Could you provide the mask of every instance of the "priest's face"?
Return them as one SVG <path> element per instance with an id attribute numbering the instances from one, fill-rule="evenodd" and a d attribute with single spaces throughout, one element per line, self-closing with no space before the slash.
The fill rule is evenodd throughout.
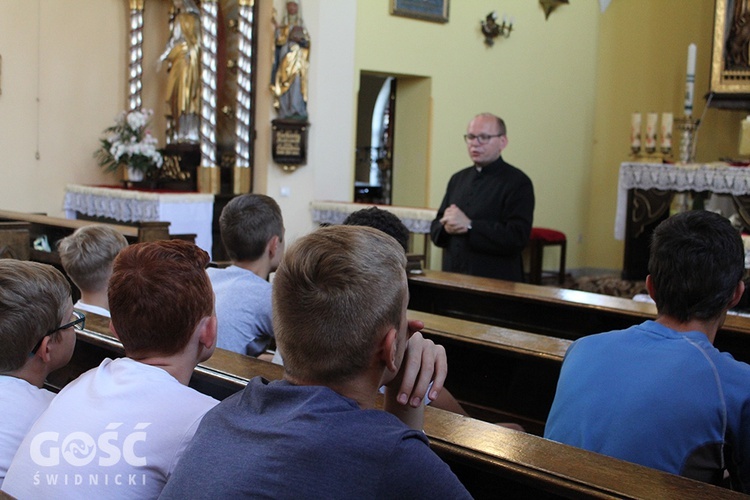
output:
<path id="1" fill-rule="evenodd" d="M 497 160 L 500 156 L 502 151 L 507 145 L 507 137 L 504 135 L 498 137 L 499 129 L 499 125 L 494 117 L 481 115 L 474 118 L 470 123 L 467 129 L 467 138 L 466 142 L 469 155 L 474 164 L 478 166 L 483 167 Z"/>

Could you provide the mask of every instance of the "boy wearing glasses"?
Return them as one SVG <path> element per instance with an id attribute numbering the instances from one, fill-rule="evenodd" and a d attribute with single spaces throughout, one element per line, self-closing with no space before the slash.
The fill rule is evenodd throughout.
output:
<path id="1" fill-rule="evenodd" d="M 115 260 L 108 293 L 112 328 L 122 343 L 127 357 L 112 360 L 107 359 L 66 386 L 31 428 L 13 460 L 2 489 L 19 498 L 156 498 L 160 492 L 203 416 L 217 401 L 187 386 L 195 366 L 210 357 L 214 350 L 217 324 L 213 309 L 214 296 L 204 268 L 209 259 L 208 254 L 193 244 L 178 239 L 131 245 L 121 251 Z"/>
<path id="2" fill-rule="evenodd" d="M 435 245 L 445 248 L 443 252 L 443 270 L 447 271 L 514 281 L 523 281 L 523 267 L 521 254 L 528 242 L 532 225 L 535 200 L 532 182 L 522 171 L 505 162 L 500 155 L 508 143 L 504 121 L 495 115 L 484 113 L 473 118 L 464 137 L 473 165 L 451 176 L 445 196 L 431 227 L 431 238 Z"/>
<path id="3" fill-rule="evenodd" d="M 83 318 L 73 311 L 70 287 L 64 276 L 51 266 L 39 263 L 2 258 L 0 262 L 0 376 L 0 483 L 1 487 L 11 461 L 19 446 L 34 422 L 52 401 L 55 394 L 43 388 L 44 381 L 49 373 L 67 364 L 73 353 L 76 338 L 72 327 L 83 327 Z"/>

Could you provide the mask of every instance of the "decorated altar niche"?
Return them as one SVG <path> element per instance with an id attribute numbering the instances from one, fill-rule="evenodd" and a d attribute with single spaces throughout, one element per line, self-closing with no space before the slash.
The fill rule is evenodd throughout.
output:
<path id="1" fill-rule="evenodd" d="M 160 187 L 211 193 L 241 194 L 251 191 L 253 154 L 255 74 L 256 59 L 255 20 L 257 9 L 254 0 L 129 0 L 130 13 L 128 105 L 131 110 L 141 108 L 143 62 L 143 10 L 149 3 L 170 1 L 168 25 L 163 28 L 169 31 L 168 41 L 158 61 L 145 61 L 145 65 L 161 63 L 160 76 L 167 83 L 155 109 L 155 113 L 165 115 L 167 122 L 163 169 L 160 178 Z"/>

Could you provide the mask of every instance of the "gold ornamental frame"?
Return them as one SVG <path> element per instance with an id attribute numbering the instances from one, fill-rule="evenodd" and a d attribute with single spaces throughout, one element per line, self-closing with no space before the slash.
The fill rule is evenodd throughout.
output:
<path id="1" fill-rule="evenodd" d="M 737 98 L 750 96 L 750 0 L 716 0 L 711 67 L 710 91 L 717 96 L 735 97 Z"/>

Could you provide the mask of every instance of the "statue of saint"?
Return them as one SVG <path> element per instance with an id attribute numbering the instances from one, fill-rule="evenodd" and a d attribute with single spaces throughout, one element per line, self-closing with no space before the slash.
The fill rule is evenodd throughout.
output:
<path id="1" fill-rule="evenodd" d="M 288 0 L 286 4 L 286 12 L 280 25 L 274 18 L 275 34 L 275 57 L 272 71 L 271 88 L 274 98 L 274 106 L 277 110 L 281 119 L 307 120 L 307 104 L 308 96 L 307 83 L 309 60 L 310 38 L 299 12 L 299 4 L 297 0 Z"/>
<path id="2" fill-rule="evenodd" d="M 173 27 L 170 39 L 160 61 L 168 61 L 168 73 L 166 89 L 166 100 L 168 108 L 167 117 L 169 121 L 168 142 L 199 143 L 201 78 L 200 69 L 200 11 L 193 0 L 173 0 Z"/>

